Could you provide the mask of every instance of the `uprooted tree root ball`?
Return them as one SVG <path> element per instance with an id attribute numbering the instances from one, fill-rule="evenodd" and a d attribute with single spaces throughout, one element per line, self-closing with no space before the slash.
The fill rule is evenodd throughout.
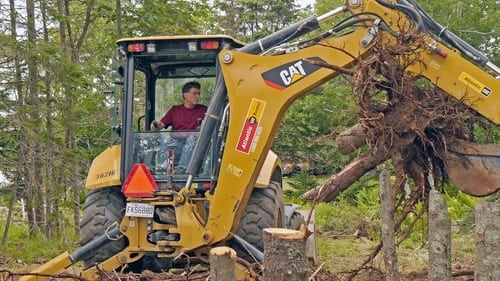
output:
<path id="1" fill-rule="evenodd" d="M 470 124 L 466 124 L 475 113 L 459 101 L 423 80 L 418 80 L 404 72 L 409 64 L 418 63 L 418 51 L 404 45 L 394 45 L 378 44 L 375 48 L 372 56 L 361 64 L 353 77 L 353 83 L 359 106 L 359 116 L 366 133 L 366 140 L 371 147 L 388 151 L 398 175 L 408 174 L 416 182 L 418 186 L 423 187 L 422 174 L 432 174 L 435 179 L 447 180 L 447 176 L 444 164 L 445 147 L 459 139 L 471 139 Z M 401 65 L 399 61 L 406 61 L 407 65 Z"/>
<path id="2" fill-rule="evenodd" d="M 355 70 L 349 72 L 354 94 L 358 107 L 359 124 L 350 129 L 349 133 L 343 135 L 343 139 L 337 138 L 338 144 L 342 143 L 344 150 L 351 152 L 367 143 L 369 148 L 337 174 L 332 175 L 325 184 L 304 194 L 301 199 L 308 201 L 331 201 L 367 172 L 373 169 L 386 160 L 392 160 L 399 184 L 404 184 L 410 177 L 414 182 L 416 188 L 427 191 L 430 187 L 429 180 L 431 176 L 436 185 L 447 181 L 446 159 L 449 148 L 463 141 L 470 142 L 474 139 L 474 128 L 478 126 L 487 128 L 493 126 L 491 122 L 480 116 L 464 103 L 468 98 L 465 94 L 460 101 L 433 85 L 439 85 L 439 81 L 429 81 L 411 74 L 406 70 L 414 64 L 421 64 L 426 67 L 419 58 L 422 53 L 427 51 L 418 35 L 404 34 L 395 42 L 377 42 L 366 57 L 358 62 Z M 469 99 L 466 103 L 474 103 Z"/>

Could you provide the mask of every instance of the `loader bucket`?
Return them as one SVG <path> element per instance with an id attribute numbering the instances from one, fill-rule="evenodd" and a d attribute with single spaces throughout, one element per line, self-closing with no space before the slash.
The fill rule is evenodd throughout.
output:
<path id="1" fill-rule="evenodd" d="M 463 141 L 460 141 L 448 147 L 446 158 L 446 168 L 449 177 L 456 187 L 465 193 L 474 196 L 486 196 L 494 193 L 500 189 L 500 143 L 490 144 L 480 144 Z"/>

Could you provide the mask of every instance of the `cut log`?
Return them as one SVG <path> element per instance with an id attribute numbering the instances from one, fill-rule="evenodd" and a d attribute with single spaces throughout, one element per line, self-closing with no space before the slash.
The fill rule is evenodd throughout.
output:
<path id="1" fill-rule="evenodd" d="M 217 281 L 236 280 L 236 264 L 237 254 L 232 248 L 228 247 L 217 247 L 210 250 L 209 263 L 210 261 L 210 280 Z"/>
<path id="2" fill-rule="evenodd" d="M 263 274 L 263 280 L 266 281 L 284 280 L 291 281 L 302 281 L 308 279 L 308 267 L 306 251 L 306 240 L 303 232 L 295 230 L 279 228 L 267 228 L 263 230 L 264 254 L 264 262 L 265 266 Z"/>

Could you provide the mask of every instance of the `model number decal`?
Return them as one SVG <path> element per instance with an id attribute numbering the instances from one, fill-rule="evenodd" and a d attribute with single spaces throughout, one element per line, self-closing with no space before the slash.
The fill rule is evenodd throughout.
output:
<path id="1" fill-rule="evenodd" d="M 310 57 L 310 58 L 293 61 L 279 66 L 272 69 L 263 73 L 262 76 L 266 84 L 276 89 L 281 90 L 285 89 L 291 85 L 321 68 L 320 66 L 313 64 L 307 61 L 314 60 L 324 62 L 323 60 L 317 57 Z"/>
<path id="2" fill-rule="evenodd" d="M 116 170 L 111 170 L 107 171 L 100 173 L 96 175 L 96 180 L 108 177 L 114 176 L 116 172 L 114 171 Z"/>
<path id="3" fill-rule="evenodd" d="M 254 150 L 258 139 L 258 135 L 260 135 L 260 131 L 259 126 L 264 110 L 266 104 L 264 101 L 253 98 L 250 105 L 249 109 L 246 115 L 244 123 L 237 145 L 236 150 L 245 153 L 249 153 L 251 149 Z"/>

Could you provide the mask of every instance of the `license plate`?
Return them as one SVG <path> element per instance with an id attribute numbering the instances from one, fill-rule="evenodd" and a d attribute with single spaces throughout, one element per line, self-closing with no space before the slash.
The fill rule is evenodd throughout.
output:
<path id="1" fill-rule="evenodd" d="M 144 203 L 136 203 L 130 202 L 126 204 L 126 211 L 125 215 L 127 216 L 134 217 L 139 217 L 152 218 L 154 215 L 154 206 L 149 205 Z"/>

